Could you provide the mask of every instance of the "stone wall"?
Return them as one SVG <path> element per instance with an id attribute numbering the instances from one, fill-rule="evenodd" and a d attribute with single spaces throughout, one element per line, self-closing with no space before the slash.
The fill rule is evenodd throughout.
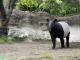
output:
<path id="1" fill-rule="evenodd" d="M 41 39 L 44 40 L 50 40 L 50 36 L 48 30 L 46 32 L 45 29 L 47 29 L 47 23 L 46 19 L 50 18 L 50 15 L 48 13 L 44 12 L 34 12 L 26 11 L 14 10 L 10 19 L 9 24 L 9 34 L 7 35 L 13 36 L 22 37 L 26 37 L 28 41 L 29 40 Z"/>

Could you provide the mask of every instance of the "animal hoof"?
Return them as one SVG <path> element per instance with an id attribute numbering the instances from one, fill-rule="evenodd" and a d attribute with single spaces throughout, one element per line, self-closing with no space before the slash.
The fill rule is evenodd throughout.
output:
<path id="1" fill-rule="evenodd" d="M 52 49 L 55 49 L 55 47 L 52 47 Z"/>
<path id="2" fill-rule="evenodd" d="M 65 48 L 65 46 L 64 46 L 60 48 Z"/>
<path id="3" fill-rule="evenodd" d="M 69 46 L 66 47 L 69 48 Z"/>

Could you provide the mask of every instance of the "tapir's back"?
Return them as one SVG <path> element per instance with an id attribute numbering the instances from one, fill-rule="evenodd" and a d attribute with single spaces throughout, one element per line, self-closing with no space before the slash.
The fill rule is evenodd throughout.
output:
<path id="1" fill-rule="evenodd" d="M 63 22 L 59 22 L 57 23 L 61 24 L 62 27 L 64 32 L 64 37 L 66 37 L 70 31 L 69 26 L 67 23 Z"/>

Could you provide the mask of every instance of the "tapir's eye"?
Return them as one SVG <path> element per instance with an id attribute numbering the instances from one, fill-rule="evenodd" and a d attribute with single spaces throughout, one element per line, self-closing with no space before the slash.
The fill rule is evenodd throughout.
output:
<path id="1" fill-rule="evenodd" d="M 47 23 L 46 25 L 48 25 Z"/>

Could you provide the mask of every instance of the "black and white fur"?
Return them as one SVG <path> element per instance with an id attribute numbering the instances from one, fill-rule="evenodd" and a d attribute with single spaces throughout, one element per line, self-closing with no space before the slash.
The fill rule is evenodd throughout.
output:
<path id="1" fill-rule="evenodd" d="M 66 46 L 69 47 L 69 40 L 70 32 L 69 25 L 66 23 L 62 21 L 58 22 L 57 19 L 54 19 L 54 21 L 48 21 L 48 26 L 50 34 L 52 40 L 53 46 L 52 48 L 55 48 L 56 44 L 56 38 L 60 38 L 61 44 L 61 48 L 62 48 L 66 47 L 64 45 L 64 38 L 66 38 Z"/>

